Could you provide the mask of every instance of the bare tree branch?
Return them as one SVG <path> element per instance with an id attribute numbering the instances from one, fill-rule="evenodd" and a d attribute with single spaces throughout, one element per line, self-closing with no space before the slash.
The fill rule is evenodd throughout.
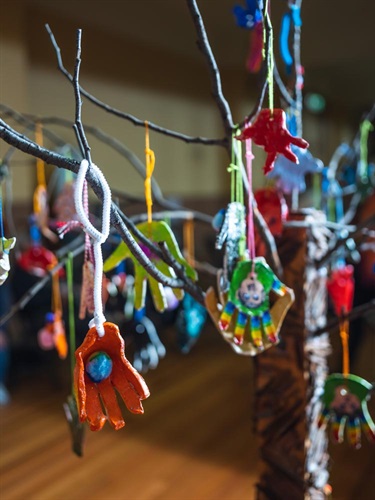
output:
<path id="1" fill-rule="evenodd" d="M 111 211 L 111 223 L 118 231 L 134 256 L 150 275 L 162 284 L 174 288 L 184 288 L 187 286 L 191 295 L 201 302 L 202 290 L 188 278 L 185 283 L 183 280 L 170 278 L 166 276 L 157 269 L 141 250 L 121 218 L 118 207 L 112 202 Z M 48 163 L 71 171 L 77 173 L 80 165 L 77 161 L 66 158 L 56 153 L 50 151 L 38 145 L 13 129 L 2 120 L 0 118 L 0 137 L 9 144 L 26 153 L 39 158 Z M 91 187 L 98 198 L 103 202 L 103 195 L 101 186 L 95 174 L 89 169 L 87 176 L 88 183 Z"/>
<path id="2" fill-rule="evenodd" d="M 196 0 L 187 0 L 188 7 L 196 30 L 198 47 L 205 57 L 208 67 L 211 81 L 213 96 L 216 103 L 219 109 L 226 134 L 227 138 L 230 138 L 234 129 L 234 125 L 230 108 L 228 103 L 223 94 L 220 73 L 213 53 L 209 42 L 202 18 Z"/>
<path id="3" fill-rule="evenodd" d="M 183 141 L 187 143 L 193 143 L 209 145 L 215 145 L 225 147 L 227 147 L 227 138 L 217 139 L 213 139 L 202 137 L 196 137 L 190 136 L 164 128 L 151 122 L 148 122 L 149 129 L 153 130 L 164 135 L 172 137 Z M 94 104 L 107 112 L 131 122 L 136 126 L 145 127 L 145 121 L 137 118 L 132 115 L 112 107 L 96 98 L 80 86 L 80 93 Z M 60 47 L 59 47 L 51 30 L 48 24 L 45 26 L 49 36 L 57 57 L 58 68 L 69 81 L 73 82 L 73 77 L 64 66 L 62 59 Z"/>

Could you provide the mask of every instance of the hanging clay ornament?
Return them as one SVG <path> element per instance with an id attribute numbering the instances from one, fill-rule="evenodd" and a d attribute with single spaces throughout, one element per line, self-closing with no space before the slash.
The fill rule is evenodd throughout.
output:
<path id="1" fill-rule="evenodd" d="M 183 299 L 181 308 L 178 315 L 176 323 L 177 331 L 177 341 L 180 351 L 184 354 L 189 353 L 192 348 L 196 343 L 204 326 L 207 316 L 206 309 L 189 294 L 186 293 Z"/>
<path id="2" fill-rule="evenodd" d="M 332 438 L 336 443 L 342 443 L 344 439 L 345 426 L 347 430 L 347 437 L 350 444 L 356 448 L 361 447 L 361 434 L 364 433 L 370 442 L 375 443 L 375 425 L 368 411 L 367 402 L 370 397 L 370 393 L 373 388 L 372 384 L 362 378 L 352 374 L 344 375 L 339 373 L 330 375 L 326 380 L 322 400 L 324 406 L 318 420 L 318 427 L 325 427 L 329 423 L 331 424 Z"/>
<path id="3" fill-rule="evenodd" d="M 311 153 L 308 151 L 292 145 L 291 150 L 298 160 L 297 163 L 289 160 L 289 159 L 282 155 L 278 156 L 276 159 L 273 170 L 268 173 L 268 178 L 276 178 L 276 185 L 284 194 L 290 194 L 295 190 L 302 194 L 306 189 L 306 183 L 305 178 L 306 174 L 321 172 L 324 166 L 323 162 L 319 159 L 313 157 Z"/>
<path id="4" fill-rule="evenodd" d="M 134 368 L 141 373 L 146 373 L 150 369 L 155 369 L 158 365 L 160 359 L 164 358 L 166 354 L 166 350 L 157 333 L 155 326 L 151 320 L 145 315 L 144 310 L 135 313 L 136 323 L 134 327 L 134 342 L 135 346 L 133 364 Z"/>
<path id="5" fill-rule="evenodd" d="M 0 286 L 4 283 L 8 276 L 10 269 L 10 265 L 9 254 L 11 249 L 13 249 L 16 243 L 16 238 L 14 237 L 9 239 L 5 238 L 1 238 L 0 247 Z"/>
<path id="6" fill-rule="evenodd" d="M 278 343 L 278 334 L 285 316 L 294 301 L 294 295 L 293 291 L 280 282 L 266 262 L 264 258 L 258 256 L 254 261 L 248 260 L 240 261 L 236 267 L 232 277 L 228 294 L 221 293 L 220 300 L 222 307 L 218 304 L 213 287 L 207 291 L 205 301 L 208 312 L 225 340 L 230 343 L 236 353 L 253 356 Z M 281 297 L 271 307 L 269 295 L 271 290 Z"/>
<path id="7" fill-rule="evenodd" d="M 258 189 L 254 194 L 254 197 L 259 211 L 265 220 L 272 235 L 275 237 L 281 236 L 283 229 L 283 225 L 288 216 L 288 207 L 284 198 L 280 192 L 272 188 Z M 255 229 L 255 241 L 256 255 L 261 256 L 266 256 L 266 246 L 256 227 Z"/>
<path id="8" fill-rule="evenodd" d="M 144 411 L 141 401 L 149 397 L 149 391 L 144 380 L 125 357 L 125 346 L 124 341 L 120 334 L 118 326 L 106 321 L 103 326 L 105 334 L 100 337 L 95 326 L 89 330 L 83 342 L 75 352 L 76 362 L 74 373 L 74 379 L 79 417 L 81 422 L 87 421 L 92 431 L 101 430 L 107 419 L 115 430 L 122 428 L 125 424 L 117 399 L 115 389 L 119 393 L 130 412 L 141 415 Z"/>
<path id="9" fill-rule="evenodd" d="M 130 251 L 123 241 L 120 244 L 108 259 L 104 262 L 104 273 L 114 268 L 122 261 L 127 258 L 131 259 L 134 265 L 134 306 L 137 310 L 145 308 L 146 290 L 147 281 L 148 282 L 155 307 L 160 312 L 164 311 L 167 307 L 167 297 L 163 285 L 151 277 Z M 137 225 L 137 229 L 154 243 L 164 242 L 173 257 L 184 269 L 187 277 L 193 280 L 197 279 L 196 271 L 187 263 L 180 250 L 176 239 L 170 227 L 163 221 L 153 221 L 151 222 L 145 222 Z M 163 261 L 159 256 L 154 254 L 148 247 L 137 241 L 142 250 L 160 272 L 162 272 L 165 276 L 175 278 L 175 271 Z M 181 289 L 173 289 L 174 294 L 178 300 L 182 300 L 184 294 Z"/>
<path id="10" fill-rule="evenodd" d="M 44 350 L 51 350 L 56 348 L 58 354 L 61 359 L 65 359 L 67 355 L 68 351 L 68 347 L 66 339 L 64 323 L 63 323 L 61 315 L 58 311 L 54 313 L 47 313 L 46 318 L 45 317 L 46 322 L 45 326 L 39 331 L 37 336 L 39 347 Z"/>
<path id="11" fill-rule="evenodd" d="M 354 280 L 353 276 L 354 270 L 353 266 L 349 265 L 344 266 L 332 271 L 331 275 L 327 283 L 327 289 L 333 304 L 336 313 L 339 317 L 343 314 L 350 312 L 353 306 L 354 288 Z"/>
<path id="12" fill-rule="evenodd" d="M 291 147 L 292 144 L 301 148 L 305 149 L 309 146 L 308 142 L 301 138 L 292 136 L 286 128 L 286 117 L 285 112 L 281 109 L 262 109 L 253 124 L 245 128 L 237 138 L 240 140 L 251 139 L 259 146 L 263 147 L 267 154 L 266 162 L 264 166 L 264 173 L 267 174 L 273 169 L 275 160 L 280 153 L 291 161 L 298 164 L 298 157 L 292 152 Z"/>
<path id="13" fill-rule="evenodd" d="M 76 212 L 74 202 L 74 182 L 66 182 L 63 186 L 53 205 L 53 210 L 57 221 L 72 221 L 76 219 Z"/>

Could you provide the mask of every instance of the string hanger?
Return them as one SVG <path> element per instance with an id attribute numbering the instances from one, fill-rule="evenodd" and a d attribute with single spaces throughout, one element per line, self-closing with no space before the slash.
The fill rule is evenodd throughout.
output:
<path id="1" fill-rule="evenodd" d="M 78 219 L 81 223 L 85 232 L 88 234 L 93 241 L 93 246 L 95 263 L 94 284 L 94 289 L 93 293 L 94 299 L 94 318 L 89 322 L 89 327 L 95 326 L 100 338 L 106 334 L 103 325 L 106 320 L 103 312 L 102 293 L 103 260 L 101 246 L 109 236 L 110 226 L 111 191 L 107 182 L 101 170 L 94 163 L 90 163 L 85 159 L 81 162 L 77 176 L 74 195 L 75 206 Z M 89 167 L 94 171 L 101 185 L 103 194 L 102 224 L 101 231 L 97 230 L 90 222 L 86 213 L 83 203 L 84 187 L 84 183 L 87 171 Z"/>
<path id="2" fill-rule="evenodd" d="M 270 0 L 265 0 L 263 16 L 264 16 L 265 21 L 263 24 L 263 60 L 265 60 L 267 65 L 268 99 L 269 97 L 269 108 L 272 116 L 274 108 L 274 62 L 273 39 L 273 29 L 269 13 L 270 9 Z M 268 31 L 268 45 L 267 42 L 267 29 Z"/>
<path id="3" fill-rule="evenodd" d="M 148 121 L 145 121 L 145 148 L 146 170 L 146 175 L 144 183 L 144 187 L 145 197 L 147 209 L 147 218 L 149 225 L 152 221 L 152 207 L 153 203 L 152 198 L 152 191 L 151 180 L 155 165 L 155 155 L 154 150 L 150 149 L 149 128 Z"/>

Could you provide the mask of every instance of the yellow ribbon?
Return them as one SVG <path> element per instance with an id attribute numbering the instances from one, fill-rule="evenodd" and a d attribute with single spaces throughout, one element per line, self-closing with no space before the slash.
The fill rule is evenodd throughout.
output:
<path id="1" fill-rule="evenodd" d="M 144 184 L 145 196 L 147 211 L 148 223 L 152 223 L 152 204 L 153 206 L 152 197 L 152 193 L 151 180 L 154 169 L 155 163 L 155 157 L 154 150 L 150 149 L 149 138 L 149 130 L 148 123 L 149 122 L 145 121 L 145 144 L 146 166 L 146 176 Z"/>
<path id="2" fill-rule="evenodd" d="M 194 266 L 195 260 L 195 253 L 194 230 L 194 219 L 189 217 L 185 222 L 183 226 L 183 231 L 184 251 L 184 255 L 189 265 Z"/>
<path id="3" fill-rule="evenodd" d="M 44 207 L 44 203 L 43 196 L 46 192 L 47 185 L 46 184 L 45 169 L 45 165 L 43 160 L 36 158 L 37 180 L 37 187 L 34 193 L 33 200 L 34 213 L 38 214 L 42 211 Z M 43 136 L 41 123 L 37 122 L 35 128 L 35 141 L 39 146 L 43 146 Z"/>

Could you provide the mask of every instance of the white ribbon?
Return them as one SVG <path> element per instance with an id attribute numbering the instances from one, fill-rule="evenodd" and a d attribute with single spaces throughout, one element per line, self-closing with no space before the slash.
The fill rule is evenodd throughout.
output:
<path id="1" fill-rule="evenodd" d="M 111 191 L 107 182 L 101 170 L 95 164 L 91 163 L 84 159 L 81 163 L 76 179 L 74 197 L 75 207 L 78 218 L 82 225 L 84 230 L 90 237 L 93 241 L 93 246 L 95 262 L 94 287 L 94 317 L 89 323 L 90 328 L 95 326 L 99 336 L 103 337 L 105 333 L 103 325 L 106 319 L 103 313 L 102 294 L 103 260 L 101 246 L 109 236 L 110 226 Z M 97 175 L 103 191 L 103 199 L 102 222 L 101 232 L 94 227 L 89 220 L 85 212 L 83 205 L 83 186 L 87 171 L 89 166 Z"/>

